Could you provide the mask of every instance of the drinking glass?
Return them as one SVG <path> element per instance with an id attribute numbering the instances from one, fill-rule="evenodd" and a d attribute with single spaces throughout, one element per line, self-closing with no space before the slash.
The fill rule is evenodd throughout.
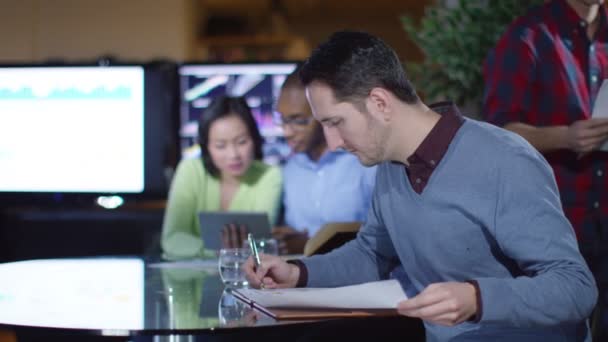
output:
<path id="1" fill-rule="evenodd" d="M 255 242 L 257 247 L 258 253 L 262 253 L 272 255 L 278 255 L 278 243 L 276 239 L 270 238 L 266 238 L 268 239 L 255 239 Z M 244 241 L 243 244 L 243 248 L 249 248 L 249 244 L 248 241 Z"/>
<path id="2" fill-rule="evenodd" d="M 220 249 L 218 264 L 220 276 L 224 284 L 228 287 L 244 287 L 248 285 L 244 272 L 242 267 L 251 253 L 250 248 L 229 248 L 225 249 Z"/>
<path id="3" fill-rule="evenodd" d="M 218 310 L 219 320 L 220 326 L 239 326 L 244 325 L 243 319 L 249 312 L 253 310 L 250 306 L 242 302 L 233 296 L 228 289 L 225 289 L 222 295 L 218 304 Z"/>

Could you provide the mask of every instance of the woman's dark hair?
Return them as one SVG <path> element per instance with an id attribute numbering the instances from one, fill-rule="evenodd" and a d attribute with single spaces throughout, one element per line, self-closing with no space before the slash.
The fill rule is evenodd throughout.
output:
<path id="1" fill-rule="evenodd" d="M 209 106 L 203 112 L 199 119 L 198 136 L 198 140 L 201 150 L 203 164 L 208 173 L 215 177 L 219 177 L 219 171 L 213 162 L 208 149 L 210 129 L 211 125 L 218 119 L 234 115 L 240 118 L 245 124 L 249 134 L 253 141 L 254 149 L 254 160 L 261 160 L 263 157 L 262 146 L 264 142 L 250 108 L 243 97 L 238 97 L 220 96 L 213 99 Z"/>
<path id="2" fill-rule="evenodd" d="M 331 35 L 328 40 L 317 47 L 302 67 L 300 71 L 300 77 L 303 84 L 307 86 L 314 81 L 323 82 L 333 90 L 335 98 L 339 101 L 350 101 L 355 103 L 368 96 L 371 89 L 375 87 L 382 87 L 392 92 L 396 97 L 409 104 L 416 104 L 419 99 L 404 70 L 403 66 L 394 50 L 379 38 L 365 32 L 347 31 L 340 31 Z"/>

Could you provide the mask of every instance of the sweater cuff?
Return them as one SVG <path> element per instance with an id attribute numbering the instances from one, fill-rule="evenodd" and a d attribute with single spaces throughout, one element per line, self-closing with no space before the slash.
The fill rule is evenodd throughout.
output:
<path id="1" fill-rule="evenodd" d="M 475 290 L 475 293 L 477 308 L 476 314 L 472 315 L 471 317 L 466 320 L 473 323 L 478 323 L 481 321 L 483 310 L 482 299 L 479 285 L 477 281 L 475 280 L 467 280 L 466 282 L 474 286 Z"/>
<path id="2" fill-rule="evenodd" d="M 299 277 L 297 281 L 296 286 L 297 288 L 302 287 L 306 287 L 306 285 L 308 281 L 308 272 L 306 266 L 302 261 L 298 259 L 293 259 L 295 260 L 288 260 L 287 262 L 288 264 L 292 264 L 298 267 L 299 271 Z"/>

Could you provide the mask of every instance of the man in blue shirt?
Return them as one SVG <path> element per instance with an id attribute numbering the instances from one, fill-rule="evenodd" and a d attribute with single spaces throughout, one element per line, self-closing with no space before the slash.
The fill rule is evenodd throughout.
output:
<path id="1" fill-rule="evenodd" d="M 343 31 L 334 34 L 314 51 L 300 72 L 315 119 L 321 121 L 329 148 L 341 147 L 355 154 L 363 165 L 378 165 L 376 182 L 369 214 L 356 239 L 329 253 L 287 263 L 275 256 L 265 256 L 256 271 L 250 258 L 244 266 L 249 283 L 255 288 L 263 284 L 268 289 L 301 286 L 334 287 L 386 279 L 396 263 L 400 262 L 418 293 L 395 305 L 401 315 L 421 318 L 424 322 L 428 341 L 591 341 L 586 321 L 597 300 L 597 289 L 593 277 L 579 251 L 572 227 L 562 211 L 554 175 L 543 156 L 520 136 L 490 124 L 464 118 L 453 104 L 445 103 L 429 107 L 420 100 L 409 81 L 395 52 L 379 38 L 360 32 Z"/>
<path id="2" fill-rule="evenodd" d="M 375 177 L 375 167 L 362 167 L 354 155 L 342 150 L 336 151 L 329 151 L 321 125 L 314 119 L 305 95 L 305 89 L 298 77 L 298 69 L 287 77 L 282 87 L 277 104 L 278 119 L 283 128 L 285 136 L 294 154 L 287 162 L 283 170 L 283 203 L 285 211 L 285 226 L 274 228 L 274 235 L 283 247 L 282 253 L 302 253 L 305 242 L 319 230 L 325 223 L 340 222 L 364 221 L 370 204 Z"/>

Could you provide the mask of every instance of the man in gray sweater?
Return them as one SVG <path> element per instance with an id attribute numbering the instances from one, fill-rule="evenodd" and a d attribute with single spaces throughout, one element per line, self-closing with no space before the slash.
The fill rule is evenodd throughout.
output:
<path id="1" fill-rule="evenodd" d="M 263 256 L 262 266 L 255 270 L 250 259 L 244 267 L 251 285 L 255 287 L 275 288 L 300 286 L 323 287 L 341 286 L 385 279 L 396 264 L 400 264 L 418 292 L 415 296 L 396 305 L 401 314 L 423 319 L 429 341 L 471 340 L 476 341 L 590 341 L 586 320 L 596 303 L 597 291 L 593 277 L 578 250 L 572 227 L 563 214 L 553 173 L 543 157 L 520 136 L 492 125 L 464 118 L 452 103 L 443 103 L 429 108 L 417 96 L 393 50 L 377 37 L 361 32 L 342 31 L 334 34 L 314 51 L 300 72 L 315 119 L 321 122 L 330 148 L 343 148 L 355 154 L 363 165 L 378 165 L 375 191 L 368 216 L 356 239 L 330 253 L 287 263 L 276 257 Z"/>

